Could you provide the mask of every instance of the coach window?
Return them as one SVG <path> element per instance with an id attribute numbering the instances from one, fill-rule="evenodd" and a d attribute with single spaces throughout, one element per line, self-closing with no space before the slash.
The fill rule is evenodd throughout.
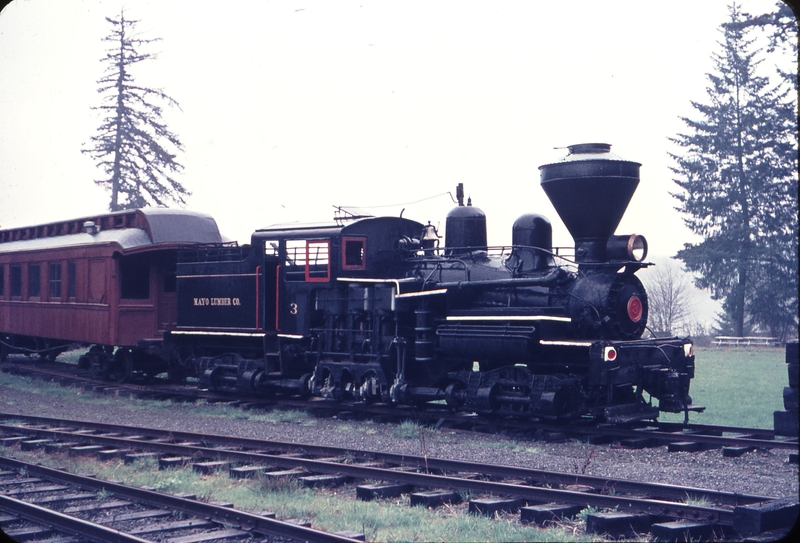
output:
<path id="1" fill-rule="evenodd" d="M 5 292 L 5 267 L 1 265 L 0 266 L 0 299 L 4 298 Z"/>
<path id="2" fill-rule="evenodd" d="M 22 267 L 18 265 L 12 265 L 10 268 L 10 293 L 12 297 L 18 297 L 18 298 L 22 296 Z"/>
<path id="3" fill-rule="evenodd" d="M 28 295 L 29 298 L 39 298 L 41 295 L 41 266 L 38 264 L 30 264 L 28 270 L 28 280 L 29 278 Z"/>
<path id="4" fill-rule="evenodd" d="M 49 266 L 49 298 L 52 300 L 60 300 L 62 290 L 61 286 L 62 274 L 62 267 L 61 263 L 51 263 Z"/>
<path id="5" fill-rule="evenodd" d="M 126 299 L 146 300 L 150 298 L 150 280 L 149 263 L 145 261 L 141 261 L 127 258 L 122 258 L 120 262 L 121 292 L 121 298 Z"/>
<path id="6" fill-rule="evenodd" d="M 342 269 L 347 270 L 365 270 L 365 250 L 366 238 L 358 238 L 344 237 L 342 251 Z"/>
<path id="7" fill-rule="evenodd" d="M 69 299 L 76 299 L 76 262 L 68 262 L 67 267 L 68 274 L 67 281 L 67 295 Z"/>

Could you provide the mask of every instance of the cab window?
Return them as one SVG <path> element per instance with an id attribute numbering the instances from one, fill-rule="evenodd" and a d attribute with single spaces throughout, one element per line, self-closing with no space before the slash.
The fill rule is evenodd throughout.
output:
<path id="1" fill-rule="evenodd" d="M 360 237 L 343 237 L 342 242 L 342 270 L 364 270 L 366 266 L 365 258 L 366 254 L 365 248 L 366 242 L 366 238 Z"/>
<path id="2" fill-rule="evenodd" d="M 287 281 L 326 282 L 330 280 L 330 240 L 286 240 L 285 277 Z"/>

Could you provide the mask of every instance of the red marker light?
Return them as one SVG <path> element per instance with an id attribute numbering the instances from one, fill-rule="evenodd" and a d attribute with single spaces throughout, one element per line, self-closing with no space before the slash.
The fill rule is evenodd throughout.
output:
<path id="1" fill-rule="evenodd" d="M 627 307 L 627 312 L 629 317 L 632 322 L 639 322 L 643 315 L 643 305 L 640 298 L 635 295 L 628 300 Z"/>

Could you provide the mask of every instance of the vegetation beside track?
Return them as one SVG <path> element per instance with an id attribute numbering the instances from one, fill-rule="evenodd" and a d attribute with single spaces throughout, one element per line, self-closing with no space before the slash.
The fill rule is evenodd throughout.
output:
<path id="1" fill-rule="evenodd" d="M 161 492 L 176 494 L 195 494 L 199 500 L 230 502 L 237 508 L 256 512 L 273 511 L 279 520 L 294 519 L 309 520 L 314 528 L 332 532 L 350 530 L 364 533 L 368 541 L 530 541 L 557 542 L 598 540 L 581 533 L 585 520 L 579 520 L 544 529 L 520 524 L 517 514 L 492 519 L 469 514 L 465 502 L 460 505 L 430 509 L 408 506 L 408 497 L 367 502 L 356 500 L 352 490 L 332 489 L 316 491 L 304 488 L 290 479 L 278 482 L 256 477 L 251 479 L 230 479 L 225 472 L 202 476 L 188 468 L 159 470 L 156 460 L 145 460 L 126 465 L 121 459 L 101 462 L 86 458 L 72 457 L 64 453 L 46 454 L 40 451 L 24 452 L 0 446 L 0 455 L 11 456 L 76 473 L 95 473 L 99 479 L 117 480 L 132 486 L 149 487 Z"/>

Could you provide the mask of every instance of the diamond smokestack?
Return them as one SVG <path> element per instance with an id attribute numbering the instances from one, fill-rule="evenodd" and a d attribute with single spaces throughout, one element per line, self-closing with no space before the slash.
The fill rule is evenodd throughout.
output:
<path id="1" fill-rule="evenodd" d="M 639 182 L 640 163 L 624 160 L 610 152 L 611 145 L 602 143 L 589 143 L 569 146 L 569 154 L 557 162 L 540 166 L 540 184 L 575 241 L 576 260 L 582 263 L 607 262 L 606 245 L 616 229 Z"/>

